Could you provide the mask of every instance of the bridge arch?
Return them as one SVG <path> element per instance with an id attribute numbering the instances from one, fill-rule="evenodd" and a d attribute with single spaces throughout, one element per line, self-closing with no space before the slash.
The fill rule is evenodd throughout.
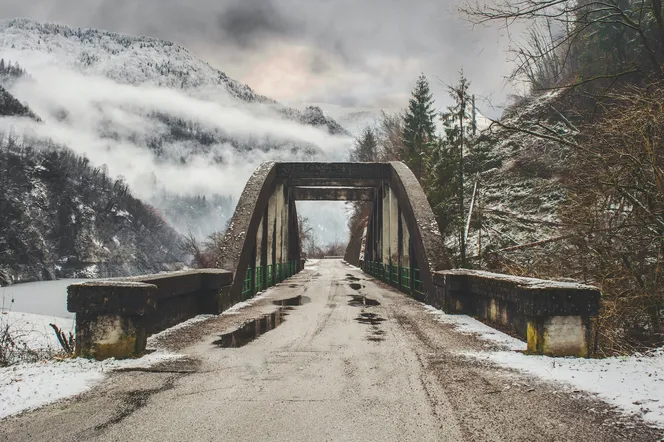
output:
<path id="1" fill-rule="evenodd" d="M 234 277 L 230 292 L 231 300 L 235 301 L 248 298 L 257 292 L 301 270 L 301 249 L 295 200 L 360 200 L 369 202 L 370 209 L 363 237 L 362 268 L 424 301 L 434 293 L 432 272 L 450 267 L 444 253 L 443 241 L 435 218 L 424 193 L 412 171 L 402 162 L 373 163 L 265 162 L 258 167 L 248 181 L 241 195 L 221 245 L 219 267 L 233 271 Z"/>

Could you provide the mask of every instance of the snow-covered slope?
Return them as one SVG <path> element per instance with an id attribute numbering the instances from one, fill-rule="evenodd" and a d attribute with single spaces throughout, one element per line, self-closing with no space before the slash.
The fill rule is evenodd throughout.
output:
<path id="1" fill-rule="evenodd" d="M 223 72 L 196 57 L 186 49 L 171 42 L 149 37 L 136 37 L 95 29 L 74 29 L 64 25 L 37 22 L 26 18 L 0 20 L 0 49 L 6 58 L 23 61 L 27 59 L 44 63 L 55 62 L 59 64 L 63 63 L 79 72 L 91 75 L 101 75 L 118 82 L 136 85 L 140 84 L 181 89 L 194 96 L 223 101 L 226 94 L 243 102 L 267 104 L 272 106 L 280 113 L 299 122 L 316 126 L 324 126 L 332 133 L 343 133 L 343 129 L 333 120 L 322 117 L 322 113 L 312 112 L 310 108 L 300 111 L 282 106 L 274 100 L 256 93 L 248 86 L 230 78 Z"/>
<path id="2" fill-rule="evenodd" d="M 77 154 L 88 157 L 94 167 L 106 166 L 111 178 L 122 176 L 136 196 L 156 206 L 182 233 L 192 229 L 198 237 L 223 228 L 248 177 L 259 163 L 266 160 L 344 160 L 351 140 L 343 128 L 317 107 L 311 106 L 301 110 L 290 108 L 256 93 L 248 86 L 234 80 L 178 45 L 149 37 L 134 37 L 93 29 L 73 29 L 66 26 L 40 23 L 26 19 L 0 20 L 0 58 L 21 66 L 26 75 L 10 80 L 0 77 L 0 83 L 22 103 L 26 104 L 42 121 L 32 121 L 22 118 L 0 118 L 0 134 L 12 133 L 20 138 L 46 140 L 69 147 Z"/>
<path id="3" fill-rule="evenodd" d="M 26 56 L 36 57 L 44 61 L 66 62 L 70 67 L 85 73 L 101 75 L 122 83 L 152 85 L 188 89 L 207 87 L 223 86 L 231 95 L 244 101 L 274 103 L 274 101 L 255 93 L 250 87 L 231 79 L 227 75 L 194 56 L 186 49 L 170 42 L 148 37 L 133 37 L 95 29 L 75 29 L 62 25 L 38 22 L 24 18 L 0 21 L 0 49 L 7 51 L 10 59 L 13 51 L 22 58 Z"/>
<path id="4" fill-rule="evenodd" d="M 497 250 L 546 240 L 563 234 L 558 217 L 558 206 L 565 198 L 565 191 L 560 179 L 566 169 L 566 159 L 569 154 L 568 150 L 558 143 L 541 139 L 523 132 L 513 132 L 494 124 L 490 129 L 484 129 L 474 150 L 484 156 L 484 171 L 477 177 L 469 177 L 466 182 L 467 186 L 466 192 L 470 196 L 478 177 L 482 223 L 482 231 L 470 228 L 468 251 L 471 256 L 482 250 Z M 503 125 L 537 131 L 539 124 L 544 124 L 560 132 L 569 130 L 551 108 L 558 95 L 557 91 L 545 94 L 535 95 L 512 107 L 500 120 Z M 525 254 L 526 260 L 533 249 L 526 249 Z"/>

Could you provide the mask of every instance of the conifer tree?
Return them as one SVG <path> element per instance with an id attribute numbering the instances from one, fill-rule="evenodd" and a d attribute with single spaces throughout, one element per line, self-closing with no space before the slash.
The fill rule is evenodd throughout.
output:
<path id="1" fill-rule="evenodd" d="M 374 130 L 370 127 L 366 127 L 361 136 L 357 139 L 354 147 L 350 153 L 350 161 L 357 162 L 373 162 L 378 160 L 378 145 Z"/>
<path id="2" fill-rule="evenodd" d="M 462 70 L 457 84 L 453 86 L 448 86 L 448 92 L 454 103 L 447 108 L 447 112 L 443 114 L 443 120 L 446 127 L 447 142 L 452 147 L 456 149 L 456 157 L 458 164 L 456 168 L 457 174 L 457 193 L 458 215 L 461 219 L 459 226 L 460 261 L 461 266 L 465 266 L 466 262 L 466 256 L 463 218 L 465 213 L 464 206 L 464 148 L 469 147 L 469 141 L 476 132 L 476 127 L 474 107 L 474 100 L 468 92 L 470 84 L 464 75 Z"/>
<path id="3" fill-rule="evenodd" d="M 424 165 L 424 157 L 427 153 L 430 146 L 436 143 L 434 120 L 435 112 L 433 105 L 433 100 L 428 81 L 423 73 L 418 79 L 409 101 L 409 105 L 404 118 L 404 145 L 406 149 L 404 160 L 414 173 L 418 180 L 422 180 L 425 174 Z"/>

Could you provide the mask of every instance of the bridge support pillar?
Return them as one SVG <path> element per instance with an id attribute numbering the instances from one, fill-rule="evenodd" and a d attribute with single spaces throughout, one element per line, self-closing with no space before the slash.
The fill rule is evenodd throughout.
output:
<path id="1" fill-rule="evenodd" d="M 391 231 L 390 226 L 390 222 L 391 218 L 390 213 L 390 193 L 388 185 L 384 184 L 382 194 L 382 212 L 381 235 L 381 256 L 383 265 L 388 265 L 390 262 L 390 235 Z"/>

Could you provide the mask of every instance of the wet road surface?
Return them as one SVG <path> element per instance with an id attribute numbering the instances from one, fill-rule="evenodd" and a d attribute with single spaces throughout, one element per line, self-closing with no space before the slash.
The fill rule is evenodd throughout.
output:
<path id="1" fill-rule="evenodd" d="M 333 441 L 568 441 L 657 440 L 656 432 L 637 421 L 619 415 L 607 405 L 578 393 L 564 393 L 560 386 L 544 384 L 523 374 L 484 364 L 459 353 L 480 351 L 485 344 L 471 336 L 462 334 L 436 321 L 418 302 L 378 282 L 339 260 L 322 260 L 271 290 L 257 303 L 235 315 L 223 315 L 172 334 L 159 345 L 186 356 L 145 371 L 115 373 L 87 394 L 0 422 L 0 440 L 35 441 L 85 440 L 112 441 Z"/>

